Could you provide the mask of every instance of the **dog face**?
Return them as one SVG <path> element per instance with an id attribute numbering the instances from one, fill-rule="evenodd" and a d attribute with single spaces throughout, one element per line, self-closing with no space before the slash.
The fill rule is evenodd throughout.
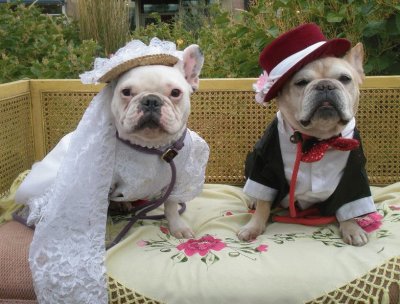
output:
<path id="1" fill-rule="evenodd" d="M 111 109 L 114 116 L 117 129 L 120 137 L 134 144 L 149 147 L 157 147 L 169 144 L 180 137 L 186 127 L 190 111 L 190 94 L 197 89 L 199 82 L 199 76 L 204 60 L 202 53 L 197 45 L 191 45 L 183 51 L 183 61 L 179 61 L 176 65 L 172 67 L 161 65 L 140 66 L 132 69 L 120 76 L 116 82 L 111 105 Z"/>
<path id="2" fill-rule="evenodd" d="M 302 133 L 322 139 L 330 138 L 341 133 L 345 126 L 355 115 L 358 107 L 359 93 L 359 86 L 362 82 L 364 75 L 362 64 L 363 60 L 363 45 L 359 43 L 349 51 L 349 53 L 343 58 L 328 57 L 316 60 L 310 63 L 305 66 L 293 76 L 289 82 L 285 84 L 277 98 L 279 108 L 285 120 L 295 129 Z"/>

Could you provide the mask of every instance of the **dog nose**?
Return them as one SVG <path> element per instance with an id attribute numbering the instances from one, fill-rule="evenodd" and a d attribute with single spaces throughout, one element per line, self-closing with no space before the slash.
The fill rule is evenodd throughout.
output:
<path id="1" fill-rule="evenodd" d="M 155 95 L 147 95 L 140 101 L 143 110 L 146 111 L 158 111 L 161 107 L 163 103 L 163 102 L 160 97 L 159 97 Z"/>
<path id="2" fill-rule="evenodd" d="M 335 88 L 335 87 L 331 82 L 327 81 L 322 81 L 317 84 L 316 89 L 320 91 L 327 91 L 334 90 Z"/>

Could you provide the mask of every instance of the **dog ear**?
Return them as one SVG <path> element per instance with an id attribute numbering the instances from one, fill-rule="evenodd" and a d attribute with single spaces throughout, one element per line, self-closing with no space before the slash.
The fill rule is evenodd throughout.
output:
<path id="1" fill-rule="evenodd" d="M 198 90 L 199 82 L 199 77 L 204 61 L 204 57 L 200 48 L 198 45 L 193 44 L 184 49 L 183 54 L 183 66 L 185 78 L 189 84 L 190 84 L 194 91 Z"/>
<path id="2" fill-rule="evenodd" d="M 360 77 L 360 84 L 362 81 L 365 77 L 363 66 L 364 52 L 363 44 L 362 43 L 358 43 L 345 55 L 344 59 L 352 65 L 355 70 L 356 70 Z"/>

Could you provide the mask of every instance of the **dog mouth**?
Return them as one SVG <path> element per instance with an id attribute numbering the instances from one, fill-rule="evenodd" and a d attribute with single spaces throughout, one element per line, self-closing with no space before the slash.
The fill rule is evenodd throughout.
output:
<path id="1" fill-rule="evenodd" d="M 161 128 L 160 119 L 160 115 L 157 113 L 151 112 L 153 113 L 145 113 L 138 122 L 135 128 L 136 131 L 138 131 L 146 129 L 159 129 Z"/>
<path id="2" fill-rule="evenodd" d="M 304 127 L 308 127 L 313 120 L 338 120 L 339 124 L 345 125 L 350 121 L 345 116 L 340 106 L 337 101 L 330 99 L 324 99 L 316 102 L 314 106 L 305 119 L 300 120 L 300 124 Z"/>

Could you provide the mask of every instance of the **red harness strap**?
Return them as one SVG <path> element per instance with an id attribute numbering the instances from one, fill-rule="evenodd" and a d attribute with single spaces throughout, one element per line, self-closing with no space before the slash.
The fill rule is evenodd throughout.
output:
<path id="1" fill-rule="evenodd" d="M 302 140 L 304 135 L 300 134 L 299 132 L 295 132 L 291 138 L 291 141 L 297 145 L 296 157 L 290 182 L 289 201 L 289 215 L 281 216 L 277 215 L 273 217 L 274 221 L 278 222 L 299 224 L 313 226 L 323 225 L 336 222 L 336 216 L 321 216 L 319 210 L 316 208 L 310 208 L 303 211 L 297 211 L 295 204 L 295 191 L 298 173 L 301 161 L 308 162 L 312 162 L 320 160 L 329 146 L 339 150 L 346 151 L 357 148 L 359 144 L 357 140 L 337 137 L 327 140 L 321 141 L 316 144 L 307 152 L 303 153 L 302 148 L 303 142 Z"/>

